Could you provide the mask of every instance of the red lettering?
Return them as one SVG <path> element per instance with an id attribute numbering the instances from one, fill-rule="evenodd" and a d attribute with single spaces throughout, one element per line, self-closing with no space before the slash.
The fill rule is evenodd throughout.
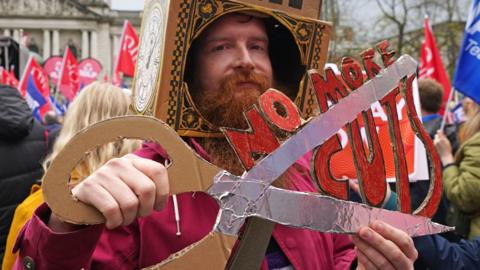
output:
<path id="1" fill-rule="evenodd" d="M 249 129 L 244 131 L 230 128 L 221 128 L 221 130 L 224 134 L 246 170 L 251 169 L 255 164 L 254 154 L 268 154 L 275 150 L 280 145 L 276 138 L 270 130 L 268 126 L 256 107 L 255 107 L 245 112 L 249 126 Z"/>
<path id="2" fill-rule="evenodd" d="M 342 98 L 348 95 L 349 93 L 342 81 L 338 79 L 334 72 L 330 67 L 325 70 L 325 76 L 320 75 L 319 73 L 313 70 L 309 70 L 309 76 L 316 93 L 317 99 L 320 106 L 320 111 L 323 113 L 328 110 L 328 102 L 327 98 L 331 100 L 334 103 L 338 103 L 339 97 Z"/>
<path id="3" fill-rule="evenodd" d="M 345 82 L 349 87 L 352 91 L 358 88 L 363 85 L 363 76 L 361 67 L 359 62 L 356 60 L 350 57 L 343 57 L 341 65 L 342 77 Z"/>
<path id="4" fill-rule="evenodd" d="M 340 180 L 336 179 L 331 175 L 330 168 L 330 162 L 331 156 L 342 149 L 340 141 L 336 134 L 314 150 L 312 160 L 311 169 L 313 172 L 311 173 L 312 177 L 317 184 L 320 190 L 324 193 L 329 195 L 340 199 L 347 200 L 348 198 L 348 180 Z"/>
<path id="5" fill-rule="evenodd" d="M 381 100 L 381 104 L 385 106 L 386 111 L 389 123 L 389 131 L 391 143 L 393 150 L 395 168 L 396 184 L 396 190 L 398 195 L 399 207 L 400 211 L 406 213 L 411 213 L 411 200 L 407 165 L 406 158 L 403 146 L 396 102 L 396 97 L 400 91 L 398 87 Z"/>
<path id="6" fill-rule="evenodd" d="M 369 149 L 368 158 L 364 146 L 364 144 L 361 136 L 358 119 L 347 125 L 349 140 L 352 147 L 353 156 L 362 197 L 370 205 L 378 207 L 382 205 L 386 195 L 386 175 L 383 156 L 371 109 L 370 109 L 362 113 L 368 142 Z"/>
<path id="7" fill-rule="evenodd" d="M 402 89 L 407 106 L 407 111 L 412 128 L 415 132 L 426 148 L 427 157 L 430 163 L 430 181 L 429 190 L 427 196 L 420 206 L 412 213 L 432 218 L 435 213 L 439 205 L 442 193 L 442 176 L 440 159 L 431 139 L 429 135 L 425 130 L 417 114 L 415 107 L 413 96 L 413 80 L 415 79 L 415 75 L 411 75 L 407 79 L 403 79 L 401 83 Z"/>
<path id="8" fill-rule="evenodd" d="M 295 104 L 291 100 L 291 99 L 281 92 L 277 90 L 273 89 L 269 89 L 259 97 L 259 102 L 260 108 L 262 112 L 270 123 L 283 130 L 289 132 L 293 132 L 300 126 L 301 122 L 301 118 L 298 110 Z"/>
<path id="9" fill-rule="evenodd" d="M 381 55 L 385 68 L 389 66 L 394 63 L 395 59 L 394 60 L 395 51 L 393 50 L 388 50 L 389 46 L 389 42 L 386 40 L 382 41 L 375 45 L 377 49 Z"/>
<path id="10" fill-rule="evenodd" d="M 368 79 L 372 79 L 373 78 L 381 71 L 381 67 L 377 64 L 374 61 L 374 51 L 371 47 L 361 53 L 361 55 L 363 63 Z"/>

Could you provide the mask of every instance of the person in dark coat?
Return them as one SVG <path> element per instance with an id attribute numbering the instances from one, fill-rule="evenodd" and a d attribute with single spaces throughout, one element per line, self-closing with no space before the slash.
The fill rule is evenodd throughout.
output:
<path id="1" fill-rule="evenodd" d="M 441 128 L 442 117 L 439 113 L 443 101 L 444 91 L 443 86 L 434 80 L 432 79 L 425 78 L 419 80 L 418 84 L 421 108 L 422 116 L 422 120 L 424 128 L 429 134 L 432 140 L 433 140 L 437 132 Z M 458 148 L 459 144 L 457 136 L 457 126 L 450 124 L 446 124 L 444 128 L 444 132 L 446 135 L 452 146 L 452 151 L 455 152 Z"/>
<path id="2" fill-rule="evenodd" d="M 59 134 L 62 126 L 61 121 L 60 123 L 59 118 L 57 115 L 54 111 L 47 111 L 42 119 L 42 123 L 45 129 L 47 130 L 48 134 L 48 148 L 53 151 L 53 146 L 55 142 L 55 141 Z"/>
<path id="3" fill-rule="evenodd" d="M 419 257 L 415 264 L 415 269 L 418 270 L 428 269 L 443 270 L 457 269 L 458 270 L 470 270 L 479 269 L 480 261 L 480 236 L 471 240 L 462 240 L 457 243 L 451 242 L 440 235 L 431 235 L 429 236 L 414 238 L 415 247 L 416 247 L 419 253 Z"/>
<path id="4" fill-rule="evenodd" d="M 0 260 L 3 258 L 6 239 L 14 212 L 16 207 L 20 203 L 29 195 L 31 186 L 41 178 L 43 174 L 43 170 L 41 164 L 47 152 L 48 143 L 47 143 L 45 130 L 41 124 L 35 120 L 27 103 L 16 88 L 5 85 L 0 85 L 0 198 Z"/>

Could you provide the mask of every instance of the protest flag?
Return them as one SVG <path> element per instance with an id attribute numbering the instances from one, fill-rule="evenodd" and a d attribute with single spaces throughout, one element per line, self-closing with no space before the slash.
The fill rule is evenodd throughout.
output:
<path id="1" fill-rule="evenodd" d="M 18 88 L 18 83 L 19 83 L 14 74 L 13 69 L 9 72 L 4 68 L 2 67 L 0 67 L 0 84 L 3 84 L 11 86 L 15 88 Z"/>
<path id="2" fill-rule="evenodd" d="M 45 73 L 42 68 L 35 59 L 31 56 L 27 64 L 21 80 L 19 84 L 19 90 L 23 93 L 26 100 L 32 111 L 33 116 L 39 121 L 43 118 L 44 114 L 50 110 L 50 88 L 47 75 Z"/>
<path id="3" fill-rule="evenodd" d="M 480 0 L 473 0 L 470 9 L 466 24 L 463 42 L 461 47 L 454 74 L 453 85 L 456 90 L 471 98 L 480 104 L 480 80 L 479 76 L 480 72 Z"/>
<path id="4" fill-rule="evenodd" d="M 121 73 L 126 76 L 134 76 L 136 61 L 138 52 L 139 40 L 134 28 L 128 20 L 125 20 L 122 34 L 120 44 L 119 51 L 117 55 L 117 61 L 115 66 L 114 73 L 117 77 Z"/>
<path id="5" fill-rule="evenodd" d="M 432 29 L 430 25 L 428 16 L 426 16 L 424 23 L 424 31 L 425 37 L 421 47 L 421 62 L 419 72 L 419 78 L 430 78 L 435 80 L 441 84 L 444 89 L 444 93 L 443 100 L 441 108 L 439 112 L 442 116 L 444 114 L 446 105 L 448 101 L 451 91 L 451 87 L 448 76 L 442 61 L 440 53 L 436 45 L 435 37 L 434 37 Z"/>
<path id="6" fill-rule="evenodd" d="M 11 69 L 9 74 L 8 81 L 9 85 L 13 87 L 18 88 L 19 84 L 19 82 L 15 76 L 14 69 Z"/>
<path id="7" fill-rule="evenodd" d="M 57 91 L 60 91 L 67 99 L 70 103 L 76 95 L 80 88 L 79 77 L 79 70 L 77 60 L 70 50 L 67 45 L 65 50 L 57 86 Z"/>

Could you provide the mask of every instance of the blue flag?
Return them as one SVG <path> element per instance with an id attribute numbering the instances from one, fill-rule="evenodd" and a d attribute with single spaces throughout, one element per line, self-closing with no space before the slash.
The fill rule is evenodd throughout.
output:
<path id="1" fill-rule="evenodd" d="M 27 83 L 27 88 L 26 99 L 28 104 L 32 110 L 33 115 L 38 121 L 42 121 L 43 116 L 49 109 L 48 103 L 42 95 L 38 86 L 35 81 L 33 77 L 33 75 L 29 75 Z"/>
<path id="2" fill-rule="evenodd" d="M 466 25 L 463 42 L 459 55 L 454 76 L 453 85 L 456 90 L 471 98 L 480 104 L 480 0 L 473 0 L 472 3 Z"/>

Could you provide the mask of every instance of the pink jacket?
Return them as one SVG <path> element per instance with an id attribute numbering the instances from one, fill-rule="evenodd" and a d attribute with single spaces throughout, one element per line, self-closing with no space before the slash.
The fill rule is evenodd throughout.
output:
<path id="1" fill-rule="evenodd" d="M 205 235 L 212 230 L 218 210 L 218 205 L 212 198 L 203 193 L 185 193 L 177 195 L 180 217 L 181 236 L 176 236 L 176 225 L 172 197 L 168 201 L 166 206 L 161 212 L 155 212 L 150 216 L 138 219 L 130 225 L 112 230 L 105 229 L 103 225 L 89 226 L 74 232 L 61 234 L 52 232 L 45 224 L 50 214 L 50 210 L 45 204 L 37 209 L 34 216 L 26 225 L 21 232 L 14 247 L 15 251 L 20 249 L 20 255 L 13 269 L 22 269 L 24 259 L 28 256 L 34 262 L 36 270 L 73 269 L 135 269 L 150 266 L 158 263 L 166 258 L 171 254 L 201 239 Z M 352 243 L 348 235 L 328 234 L 308 230 L 291 228 L 277 224 L 273 232 L 274 238 L 292 265 L 296 269 L 349 269 L 351 264 L 355 257 Z M 153 145 L 148 145 L 139 151 L 137 155 L 159 161 L 163 161 L 164 152 L 160 147 Z M 308 176 L 296 174 L 293 188 L 303 191 L 315 191 L 314 187 Z M 269 269 L 265 259 L 261 269 Z M 201 150 L 194 144 L 195 148 L 202 154 Z"/>

